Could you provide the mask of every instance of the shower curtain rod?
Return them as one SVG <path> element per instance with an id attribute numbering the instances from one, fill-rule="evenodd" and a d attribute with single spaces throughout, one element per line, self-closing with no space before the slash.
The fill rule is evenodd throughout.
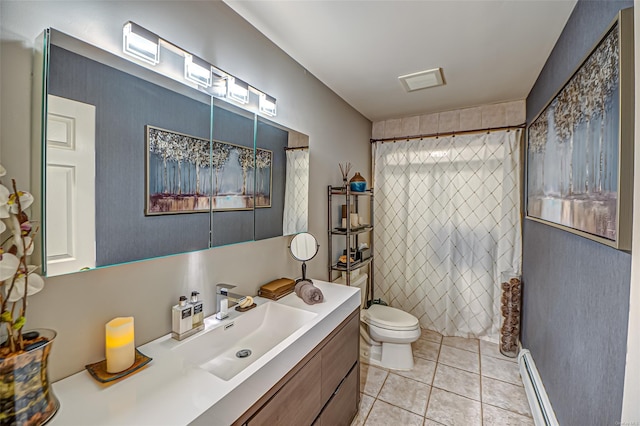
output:
<path id="1" fill-rule="evenodd" d="M 310 147 L 306 146 L 301 146 L 303 147 L 285 147 L 284 149 L 285 151 L 300 150 L 308 149 Z"/>
<path id="2" fill-rule="evenodd" d="M 387 142 L 406 141 L 416 139 L 420 139 L 432 137 L 443 137 L 459 135 L 465 134 L 482 133 L 486 132 L 506 130 L 517 129 L 521 128 L 522 129 L 526 128 L 526 123 L 521 123 L 523 124 L 512 126 L 508 126 L 498 127 L 479 129 L 438 133 L 425 134 L 406 136 L 402 136 L 386 138 L 370 139 L 370 143 L 383 142 Z"/>

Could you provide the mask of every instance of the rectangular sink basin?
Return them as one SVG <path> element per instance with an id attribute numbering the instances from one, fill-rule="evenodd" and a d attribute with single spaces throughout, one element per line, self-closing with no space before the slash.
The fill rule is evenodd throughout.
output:
<path id="1" fill-rule="evenodd" d="M 274 302 L 267 302 L 212 330 L 196 336 L 173 349 L 174 353 L 195 364 L 207 371 L 224 380 L 229 380 L 260 358 L 315 317 L 316 313 L 284 305 Z"/>

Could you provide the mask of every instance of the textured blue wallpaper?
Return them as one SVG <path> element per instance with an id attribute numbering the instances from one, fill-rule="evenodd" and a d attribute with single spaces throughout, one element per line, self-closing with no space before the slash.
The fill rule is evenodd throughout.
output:
<path id="1" fill-rule="evenodd" d="M 210 138 L 210 125 L 213 113 L 213 139 L 250 147 L 254 144 L 254 124 L 253 114 L 242 115 L 215 105 L 212 114 L 209 95 L 185 96 L 59 47 L 52 44 L 50 59 L 49 93 L 96 106 L 96 266 L 102 266 L 209 248 L 209 229 L 213 227 L 212 246 L 218 246 L 282 235 L 282 226 L 286 161 L 284 148 L 288 145 L 288 132 L 263 122 L 257 124 L 256 146 L 273 151 L 272 178 L 272 207 L 248 211 L 232 211 L 214 212 L 212 217 L 206 212 L 185 214 L 149 216 L 144 215 L 145 185 L 145 124 L 206 139 Z"/>
<path id="2" fill-rule="evenodd" d="M 522 337 L 523 347 L 530 348 L 560 425 L 613 425 L 620 420 L 623 391 L 628 319 L 631 258 L 629 254 L 555 228 L 525 219 L 523 239 L 523 314 Z M 580 0 L 577 4 L 550 56 L 527 99 L 527 123 L 533 119 L 576 69 L 580 62 L 599 39 L 619 10 L 633 5 L 633 1 L 592 1 Z"/>

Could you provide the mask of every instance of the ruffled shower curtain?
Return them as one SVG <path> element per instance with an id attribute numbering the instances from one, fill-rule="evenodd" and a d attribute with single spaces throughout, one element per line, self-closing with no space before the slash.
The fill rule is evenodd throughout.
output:
<path id="1" fill-rule="evenodd" d="M 286 161 L 285 194 L 283 220 L 283 235 L 290 235 L 308 230 L 308 204 L 309 170 L 309 153 L 307 149 L 286 150 Z"/>
<path id="2" fill-rule="evenodd" d="M 391 305 L 409 312 L 418 318 L 422 327 L 450 336 L 497 338 L 500 321 L 500 280 L 502 272 L 512 271 L 519 274 L 521 267 L 521 180 L 520 151 L 522 129 L 441 137 L 435 137 L 397 143 L 377 142 L 374 147 L 375 219 L 375 294 Z"/>

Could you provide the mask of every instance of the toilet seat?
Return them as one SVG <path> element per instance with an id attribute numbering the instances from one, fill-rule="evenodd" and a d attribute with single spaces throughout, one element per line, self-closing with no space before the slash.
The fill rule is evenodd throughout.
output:
<path id="1" fill-rule="evenodd" d="M 415 330 L 419 328 L 419 322 L 416 317 L 399 309 L 388 306 L 373 304 L 367 309 L 362 311 L 362 320 L 370 325 L 388 330 L 405 331 Z"/>

